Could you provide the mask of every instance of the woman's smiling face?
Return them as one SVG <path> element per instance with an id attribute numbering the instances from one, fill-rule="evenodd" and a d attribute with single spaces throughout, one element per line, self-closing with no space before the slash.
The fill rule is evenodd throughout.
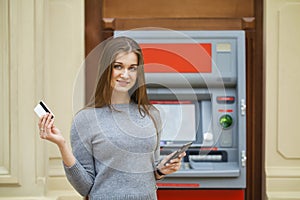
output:
<path id="1" fill-rule="evenodd" d="M 137 78 L 138 58 L 136 54 L 133 52 L 128 53 L 126 52 L 122 52 L 118 54 L 117 54 L 116 58 L 112 65 L 113 65 L 113 68 L 111 76 L 111 85 L 114 91 L 117 92 L 127 92 L 133 87 L 136 82 Z"/>

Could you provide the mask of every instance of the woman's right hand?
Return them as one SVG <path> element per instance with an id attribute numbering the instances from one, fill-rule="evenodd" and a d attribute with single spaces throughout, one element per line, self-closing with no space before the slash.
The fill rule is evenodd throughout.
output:
<path id="1" fill-rule="evenodd" d="M 41 138 L 52 142 L 58 145 L 60 151 L 62 156 L 62 159 L 65 165 L 69 167 L 73 166 L 75 164 L 76 160 L 72 152 L 69 148 L 60 130 L 54 126 L 54 118 L 52 119 L 51 120 L 52 116 L 51 114 L 46 114 L 40 118 L 38 125 L 40 130 L 40 136 Z"/>
<path id="2" fill-rule="evenodd" d="M 52 114 L 47 113 L 47 114 L 42 116 L 39 120 L 39 121 L 38 125 L 40 130 L 39 135 L 40 133 L 40 138 L 50 141 L 58 145 L 59 146 L 61 146 L 65 144 L 65 139 L 59 129 L 55 127 L 54 122 L 54 118 L 52 118 Z"/>

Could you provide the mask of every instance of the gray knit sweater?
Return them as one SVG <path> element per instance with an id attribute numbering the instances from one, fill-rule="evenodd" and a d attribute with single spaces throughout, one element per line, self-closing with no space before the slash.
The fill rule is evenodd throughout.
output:
<path id="1" fill-rule="evenodd" d="M 73 153 L 77 160 L 75 164 L 70 167 L 64 166 L 67 178 L 76 190 L 83 196 L 89 196 L 89 200 L 148 200 L 157 199 L 156 194 L 156 183 L 154 171 L 159 158 L 159 146 L 160 130 L 158 136 L 153 122 L 149 116 L 142 117 L 139 112 L 136 104 L 118 104 L 114 106 L 116 110 L 111 110 L 107 107 L 101 108 L 93 108 L 85 109 L 76 114 L 73 120 L 71 131 L 71 142 Z M 158 111 L 152 108 L 151 112 L 156 122 L 157 127 L 161 127 L 161 122 Z"/>

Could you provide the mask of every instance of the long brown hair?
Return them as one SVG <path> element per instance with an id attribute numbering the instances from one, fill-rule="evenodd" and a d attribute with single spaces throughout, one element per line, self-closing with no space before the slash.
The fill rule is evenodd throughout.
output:
<path id="1" fill-rule="evenodd" d="M 137 79 L 135 84 L 129 91 L 131 101 L 135 102 L 138 106 L 139 111 L 142 116 L 146 114 L 152 117 L 149 111 L 151 104 L 148 98 L 146 91 L 145 79 L 144 70 L 144 61 L 141 49 L 137 42 L 130 38 L 122 36 L 123 37 L 110 38 L 106 40 L 101 54 L 98 66 L 98 76 L 95 89 L 92 97 L 90 101 L 87 105 L 87 107 L 91 107 L 100 108 L 106 106 L 112 109 L 111 100 L 113 88 L 111 86 L 111 76 L 114 62 L 116 58 L 119 53 L 130 53 L 132 52 L 136 54 L 138 58 Z"/>

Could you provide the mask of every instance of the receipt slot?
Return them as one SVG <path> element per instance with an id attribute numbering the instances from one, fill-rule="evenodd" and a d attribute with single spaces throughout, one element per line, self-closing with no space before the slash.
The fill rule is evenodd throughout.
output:
<path id="1" fill-rule="evenodd" d="M 147 89 L 150 100 L 160 111 L 162 122 L 162 133 L 160 142 L 162 158 L 175 150 L 184 143 L 192 141 L 192 146 L 188 149 L 187 154 L 183 160 L 182 167 L 179 171 L 168 176 L 157 183 L 159 188 L 158 193 L 159 199 L 200 199 L 217 200 L 236 199 L 240 200 L 244 199 L 244 191 L 246 187 L 246 123 L 245 64 L 245 31 L 188 31 L 148 30 L 142 31 L 136 30 L 134 31 L 116 31 L 115 36 L 125 35 L 133 38 L 141 45 L 144 57 Z"/>

